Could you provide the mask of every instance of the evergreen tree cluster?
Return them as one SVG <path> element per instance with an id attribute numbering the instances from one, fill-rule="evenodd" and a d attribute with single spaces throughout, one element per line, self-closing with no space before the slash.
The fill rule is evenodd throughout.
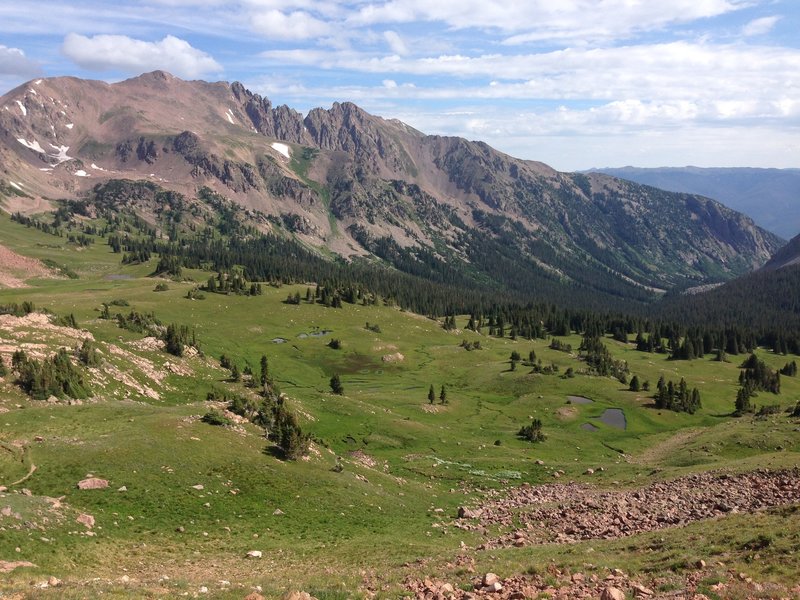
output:
<path id="1" fill-rule="evenodd" d="M 219 272 L 216 277 L 209 277 L 205 285 L 201 286 L 200 289 L 213 293 L 252 296 L 262 295 L 263 291 L 260 283 L 252 283 L 248 282 L 242 269 L 237 269 L 230 273 L 224 272 Z M 299 293 L 297 302 L 291 302 L 299 304 Z"/>
<path id="2" fill-rule="evenodd" d="M 12 358 L 12 364 L 17 373 L 17 383 L 28 395 L 37 400 L 44 400 L 52 396 L 63 398 L 83 399 L 91 396 L 91 390 L 80 369 L 73 365 L 66 349 L 61 348 L 52 356 L 41 361 L 29 358 L 23 350 L 16 351 Z"/>
<path id="3" fill-rule="evenodd" d="M 618 380 L 626 382 L 629 369 L 627 362 L 614 359 L 608 349 L 597 334 L 586 334 L 583 338 L 579 350 L 585 361 L 592 371 L 601 376 L 618 378 Z"/>
<path id="4" fill-rule="evenodd" d="M 748 358 L 740 367 L 739 383 L 743 387 L 749 387 L 753 392 L 764 391 L 776 394 L 780 394 L 780 373 L 773 370 L 768 366 L 753 353 Z"/>
<path id="5" fill-rule="evenodd" d="M 517 435 L 521 438 L 530 442 L 541 442 L 545 440 L 545 435 L 542 430 L 542 423 L 540 419 L 534 418 L 530 425 L 523 426 L 519 431 Z"/>
<path id="6" fill-rule="evenodd" d="M 681 379 L 677 386 L 671 381 L 665 382 L 663 375 L 657 383 L 657 390 L 655 396 L 655 402 L 656 408 L 669 410 L 677 412 L 686 412 L 693 415 L 701 406 L 701 402 L 699 390 L 695 387 L 690 392 L 684 378 Z"/>

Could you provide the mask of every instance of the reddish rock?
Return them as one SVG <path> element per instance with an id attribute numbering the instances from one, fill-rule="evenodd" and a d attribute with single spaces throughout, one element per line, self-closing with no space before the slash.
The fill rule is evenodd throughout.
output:
<path id="1" fill-rule="evenodd" d="M 625 595 L 623 591 L 615 587 L 608 587 L 603 590 L 599 600 L 625 600 Z"/>
<path id="2" fill-rule="evenodd" d="M 92 529 L 95 524 L 95 519 L 92 515 L 86 514 L 81 514 L 76 518 L 76 522 L 77 522 L 83 525 L 88 529 Z"/>
<path id="3" fill-rule="evenodd" d="M 93 477 L 78 481 L 77 487 L 82 490 L 101 489 L 107 488 L 109 484 L 108 480 L 104 479 Z"/>

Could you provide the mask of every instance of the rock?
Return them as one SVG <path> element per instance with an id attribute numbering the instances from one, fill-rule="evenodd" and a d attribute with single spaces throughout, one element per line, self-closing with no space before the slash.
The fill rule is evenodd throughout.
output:
<path id="1" fill-rule="evenodd" d="M 44 440 L 45 439 L 41 436 L 38 435 L 34 437 L 34 441 L 39 442 L 43 442 Z"/>
<path id="2" fill-rule="evenodd" d="M 246 557 L 249 558 L 262 558 L 262 551 L 256 550 L 251 550 L 246 553 Z"/>
<path id="3" fill-rule="evenodd" d="M 450 593 L 454 593 L 455 590 L 452 584 L 448 583 L 443 583 L 439 588 L 439 592 L 442 593 L 448 594 Z"/>
<path id="4" fill-rule="evenodd" d="M 273 510 L 273 515 L 277 516 L 286 514 L 279 508 L 274 511 Z"/>
<path id="5" fill-rule="evenodd" d="M 124 575 L 118 580 L 122 583 L 128 583 L 130 582 L 130 578 L 128 575 Z"/>
<path id="6" fill-rule="evenodd" d="M 603 590 L 599 600 L 625 600 L 625 594 L 620 589 L 613 587 L 608 587 Z"/>
<path id="7" fill-rule="evenodd" d="M 281 598 L 281 600 L 318 600 L 306 592 L 302 591 L 289 591 L 284 594 Z"/>
<path id="8" fill-rule="evenodd" d="M 265 600 L 265 597 L 260 594 L 256 592 L 253 592 L 244 597 L 244 600 Z"/>
<path id="9" fill-rule="evenodd" d="M 580 583 L 584 581 L 584 575 L 581 573 L 574 573 L 571 577 L 571 581 L 574 583 Z"/>
<path id="10" fill-rule="evenodd" d="M 91 477 L 85 479 L 78 482 L 77 487 L 82 490 L 101 489 L 107 488 L 109 484 L 108 480 L 103 479 L 95 477 Z"/>
<path id="11" fill-rule="evenodd" d="M 190 487 L 194 488 L 192 489 L 199 490 L 204 490 L 204 485 L 202 484 L 197 484 Z"/>
<path id="12" fill-rule="evenodd" d="M 475 519 L 480 517 L 482 513 L 482 509 L 471 509 L 467 507 L 459 507 L 458 512 L 458 517 L 461 518 Z"/>
<path id="13" fill-rule="evenodd" d="M 4 561 L 0 560 L 0 573 L 9 573 L 17 568 L 34 567 L 38 566 L 33 563 L 26 561 Z"/>
<path id="14" fill-rule="evenodd" d="M 611 570 L 611 574 L 615 577 L 622 577 L 624 576 L 624 572 L 622 570 L 615 568 Z"/>
<path id="15" fill-rule="evenodd" d="M 207 594 L 209 591 L 208 587 L 206 586 L 201 586 L 198 591 L 201 594 Z"/>
<path id="16" fill-rule="evenodd" d="M 128 491 L 126 485 L 125 487 L 124 485 L 117 489 L 118 492 L 124 492 Z"/>
<path id="17" fill-rule="evenodd" d="M 182 533 L 185 532 L 185 527 L 181 526 L 179 526 L 176 528 L 176 532 Z"/>
<path id="18" fill-rule="evenodd" d="M 585 472 L 585 474 L 590 475 L 594 474 L 595 470 L 591 468 L 587 468 Z"/>
<path id="19" fill-rule="evenodd" d="M 95 518 L 91 515 L 82 513 L 76 518 L 76 522 L 83 525 L 88 529 L 92 529 L 95 524 Z"/>
<path id="20" fill-rule="evenodd" d="M 482 581 L 483 586 L 490 586 L 495 583 L 499 581 L 499 577 L 495 573 L 489 572 L 483 576 Z"/>
<path id="21" fill-rule="evenodd" d="M 382 362 L 388 363 L 397 362 L 403 361 L 405 359 L 404 355 L 399 352 L 382 356 Z"/>
<path id="22" fill-rule="evenodd" d="M 702 569 L 706 568 L 707 564 L 704 560 L 700 559 L 695 564 L 696 568 L 701 569 Z"/>
<path id="23" fill-rule="evenodd" d="M 631 587 L 633 590 L 635 597 L 649 597 L 654 595 L 654 593 L 651 589 L 647 588 L 642 585 L 638 584 L 632 584 Z"/>
<path id="24" fill-rule="evenodd" d="M 499 581 L 496 581 L 490 585 L 486 585 L 481 588 L 481 591 L 491 593 L 496 593 L 502 591 L 503 587 Z"/>
<path id="25" fill-rule="evenodd" d="M 50 576 L 48 579 L 48 585 L 51 587 L 59 587 L 62 583 L 60 579 L 59 579 L 54 576 Z"/>

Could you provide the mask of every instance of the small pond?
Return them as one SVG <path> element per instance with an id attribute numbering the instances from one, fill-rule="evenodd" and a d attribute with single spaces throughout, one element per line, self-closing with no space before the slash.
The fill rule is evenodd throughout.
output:
<path id="1" fill-rule="evenodd" d="M 274 343 L 279 344 L 286 343 L 288 340 L 284 338 L 280 337 L 277 337 L 270 340 Z"/>
<path id="2" fill-rule="evenodd" d="M 600 421 L 609 426 L 624 430 L 627 428 L 627 421 L 624 412 L 620 409 L 614 408 L 605 410 L 603 414 L 600 417 Z"/>
<path id="3" fill-rule="evenodd" d="M 583 423 L 581 426 L 582 429 L 593 432 L 598 430 L 598 427 L 590 423 Z"/>
<path id="4" fill-rule="evenodd" d="M 567 398 L 567 404 L 588 404 L 593 403 L 593 400 L 585 397 L 580 396 L 569 395 Z"/>

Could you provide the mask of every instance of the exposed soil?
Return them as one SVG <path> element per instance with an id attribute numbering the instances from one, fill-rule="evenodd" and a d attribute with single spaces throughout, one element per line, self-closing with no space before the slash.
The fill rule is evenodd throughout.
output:
<path id="1" fill-rule="evenodd" d="M 38 260 L 20 255 L 4 246 L 0 244 L 0 287 L 17 288 L 27 287 L 24 280 L 37 277 L 42 278 L 55 278 L 56 274 L 42 263 Z"/>

